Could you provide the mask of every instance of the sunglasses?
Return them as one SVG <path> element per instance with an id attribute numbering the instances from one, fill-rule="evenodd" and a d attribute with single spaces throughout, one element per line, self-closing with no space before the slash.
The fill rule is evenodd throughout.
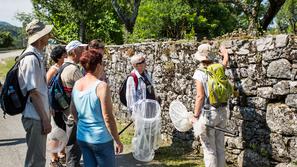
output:
<path id="1" fill-rule="evenodd" d="M 138 63 L 135 64 L 139 65 L 145 63 L 145 58 L 144 60 Z"/>

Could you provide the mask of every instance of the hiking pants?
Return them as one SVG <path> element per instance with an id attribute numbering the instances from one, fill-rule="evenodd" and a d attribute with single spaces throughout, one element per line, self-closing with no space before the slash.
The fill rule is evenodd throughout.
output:
<path id="1" fill-rule="evenodd" d="M 42 132 L 42 128 L 41 121 L 22 117 L 22 120 L 23 126 L 26 132 L 26 142 L 28 147 L 26 155 L 24 167 L 45 167 L 46 159 L 46 143 L 47 135 L 43 135 Z"/>
<path id="2" fill-rule="evenodd" d="M 223 167 L 225 166 L 225 162 L 224 141 L 224 132 L 219 131 L 212 128 L 207 127 L 205 132 L 204 132 L 200 135 L 200 139 L 202 144 L 204 156 L 205 167 Z M 203 111 L 203 112 L 202 116 L 207 118 L 207 124 L 221 128 L 225 128 L 226 126 L 226 116 L 227 114 L 226 107 L 220 107 L 215 110 L 207 111 Z"/>

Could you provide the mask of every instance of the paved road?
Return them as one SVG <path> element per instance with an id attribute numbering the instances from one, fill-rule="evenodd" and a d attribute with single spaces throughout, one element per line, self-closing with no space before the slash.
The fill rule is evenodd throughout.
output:
<path id="1" fill-rule="evenodd" d="M 26 152 L 25 133 L 22 126 L 21 121 L 21 116 L 17 116 L 11 117 L 7 116 L 7 119 L 3 119 L 3 113 L 1 109 L 0 111 L 0 166 L 13 167 L 21 167 L 24 161 L 25 154 Z"/>
<path id="2" fill-rule="evenodd" d="M 25 132 L 22 125 L 21 120 L 21 115 L 13 116 L 6 116 L 6 119 L 3 119 L 3 113 L 0 108 L 0 167 L 23 167 L 24 160 L 27 148 L 25 138 Z M 116 162 L 118 167 L 137 167 L 141 166 L 160 167 L 161 165 L 157 162 L 154 161 L 149 163 L 143 163 L 135 160 L 132 155 L 130 151 L 129 146 L 125 146 L 126 150 L 122 154 L 117 156 Z M 47 153 L 47 167 L 49 163 L 49 154 Z"/>
<path id="3" fill-rule="evenodd" d="M 3 112 L 0 108 L 0 167 L 23 167 L 27 147 L 26 145 L 25 136 L 25 132 L 22 125 L 21 120 L 21 115 L 13 116 L 6 116 L 7 118 L 3 120 Z M 138 161 L 134 159 L 131 153 L 130 146 L 125 146 L 124 153 L 118 155 L 116 161 L 117 167 L 135 167 L 144 166 L 157 167 L 162 166 L 158 162 L 154 161 L 149 163 L 143 163 Z M 23 50 L 14 50 L 12 51 L 0 51 L 0 60 L 5 58 L 12 57 L 20 55 Z M 49 154 L 47 153 L 47 167 L 49 163 Z"/>
<path id="4" fill-rule="evenodd" d="M 14 50 L 4 51 L 0 51 L 0 59 L 4 59 L 10 57 L 14 57 L 18 56 L 22 53 L 23 49 L 19 49 L 21 50 Z"/>

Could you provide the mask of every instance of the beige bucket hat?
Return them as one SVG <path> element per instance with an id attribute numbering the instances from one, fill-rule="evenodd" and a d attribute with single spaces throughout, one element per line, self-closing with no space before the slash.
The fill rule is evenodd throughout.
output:
<path id="1" fill-rule="evenodd" d="M 200 45 L 199 45 L 198 49 L 194 56 L 195 59 L 201 62 L 202 61 L 214 61 L 215 59 L 215 54 L 212 50 L 212 47 L 208 44 L 202 44 Z"/>
<path id="2" fill-rule="evenodd" d="M 53 27 L 52 25 L 46 25 L 40 21 L 35 19 L 33 21 L 29 23 L 26 27 L 26 32 L 28 36 L 28 44 L 32 44 L 33 43 L 42 37 L 50 33 Z"/>

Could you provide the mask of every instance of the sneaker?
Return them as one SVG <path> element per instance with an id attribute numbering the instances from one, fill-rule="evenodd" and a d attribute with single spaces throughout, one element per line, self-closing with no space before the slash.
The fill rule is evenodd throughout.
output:
<path id="1" fill-rule="evenodd" d="M 63 165 L 58 161 L 51 161 L 49 167 L 63 167 Z"/>

